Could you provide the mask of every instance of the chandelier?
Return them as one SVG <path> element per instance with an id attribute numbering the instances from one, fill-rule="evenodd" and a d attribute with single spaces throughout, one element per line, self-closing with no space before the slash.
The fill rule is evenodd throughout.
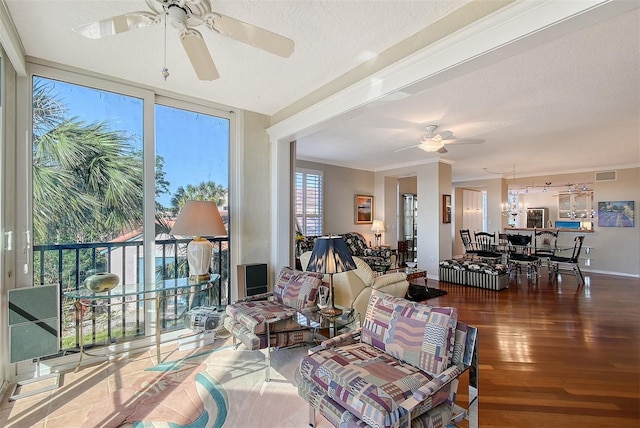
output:
<path id="1" fill-rule="evenodd" d="M 522 204 L 517 202 L 517 192 L 513 191 L 509 191 L 508 202 L 501 204 L 501 214 L 506 217 L 509 216 L 514 218 L 523 213 L 524 211 Z"/>
<path id="2" fill-rule="evenodd" d="M 510 217 L 514 219 L 519 215 L 524 213 L 524 208 L 522 204 L 518 202 L 518 192 L 514 189 L 509 189 L 508 194 L 507 202 L 501 204 L 501 214 L 506 217 Z M 514 163 L 513 172 L 513 184 L 515 188 L 515 165 Z"/>

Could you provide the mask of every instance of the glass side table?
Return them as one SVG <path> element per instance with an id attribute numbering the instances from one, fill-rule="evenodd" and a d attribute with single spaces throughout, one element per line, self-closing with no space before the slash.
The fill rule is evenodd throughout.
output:
<path id="1" fill-rule="evenodd" d="M 320 319 L 319 332 L 322 337 L 331 338 L 348 331 L 355 330 L 361 326 L 360 314 L 355 312 L 355 310 L 350 308 L 340 308 L 344 310 L 341 315 L 335 316 L 331 316 L 320 313 Z"/>
<path id="2" fill-rule="evenodd" d="M 99 303 L 104 306 L 111 306 L 122 305 L 122 299 L 130 298 L 126 303 L 137 303 L 150 301 L 155 302 L 155 337 L 158 365 L 161 361 L 160 353 L 161 335 L 161 327 L 164 303 L 168 297 L 177 295 L 189 297 L 188 307 L 193 306 L 198 293 L 209 292 L 209 301 L 213 302 L 213 291 L 221 292 L 215 289 L 218 285 L 219 274 L 211 274 L 211 279 L 198 283 L 190 283 L 189 278 L 182 278 L 166 280 L 148 286 L 143 290 L 139 290 L 137 285 L 122 285 L 108 292 L 96 292 L 83 288 L 63 293 L 65 297 L 75 300 L 74 305 L 77 314 L 84 314 L 84 308 L 95 306 Z M 80 316 L 78 325 L 79 331 L 79 339 L 80 355 L 76 370 L 80 367 L 84 351 L 84 335 L 83 331 L 84 317 Z M 134 291 L 126 291 L 130 288 Z M 114 302 L 111 300 L 119 300 Z"/>

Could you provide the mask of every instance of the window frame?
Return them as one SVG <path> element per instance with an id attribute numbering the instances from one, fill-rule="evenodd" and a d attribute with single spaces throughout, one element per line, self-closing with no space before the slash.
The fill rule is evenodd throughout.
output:
<path id="1" fill-rule="evenodd" d="M 229 266 L 236 265 L 239 258 L 237 244 L 232 246 L 231 242 L 238 242 L 234 238 L 239 232 L 236 228 L 232 229 L 231 223 L 238 224 L 239 208 L 233 205 L 239 200 L 241 177 L 238 173 L 238 166 L 242 159 L 240 147 L 244 121 L 244 112 L 210 102 L 163 92 L 159 93 L 152 88 L 138 86 L 134 83 L 112 80 L 107 77 L 94 75 L 89 72 L 52 64 L 44 61 L 34 60 L 27 63 L 27 76 L 16 80 L 15 103 L 16 120 L 15 162 L 10 162 L 11 169 L 15 169 L 15 190 L 6 195 L 5 202 L 14 207 L 14 212 L 23 214 L 16 216 L 13 226 L 14 246 L 17 250 L 9 266 L 15 273 L 13 287 L 33 287 L 33 255 L 31 233 L 33 225 L 32 183 L 33 177 L 32 159 L 33 147 L 32 131 L 33 127 L 33 82 L 35 76 L 120 94 L 137 98 L 143 101 L 142 147 L 143 151 L 143 231 L 155 231 L 155 127 L 155 106 L 160 104 L 224 118 L 229 121 L 228 194 L 229 225 L 228 232 Z M 144 278 L 153 278 L 155 271 L 155 233 L 143 233 L 142 240 L 144 247 Z M 145 312 L 147 336 L 155 332 L 155 325 L 152 321 L 155 309 Z M 234 275 L 229 267 L 228 299 L 233 299 L 236 294 Z M 176 333 L 172 331 L 162 334 L 172 338 Z M 153 287 L 152 282 L 145 281 L 145 288 Z"/>
<path id="2" fill-rule="evenodd" d="M 18 133 L 25 136 L 24 145 L 18 140 L 16 159 L 17 165 L 25 165 L 25 172 L 16 176 L 16 191 L 15 199 L 16 211 L 29 214 L 16 219 L 16 245 L 27 250 L 16 255 L 16 283 L 19 287 L 32 285 L 32 271 L 33 267 L 30 237 L 33 224 L 32 217 L 33 207 L 31 198 L 32 186 L 32 114 L 31 110 L 33 102 L 32 84 L 34 76 L 63 81 L 70 84 L 79 85 L 143 99 L 143 137 L 142 141 L 144 170 L 143 175 L 144 231 L 155 230 L 155 162 L 155 105 L 160 104 L 224 118 L 229 120 L 229 189 L 229 210 L 232 211 L 234 196 L 237 192 L 238 183 L 234 171 L 236 167 L 236 147 L 238 143 L 237 117 L 230 108 L 225 108 L 220 105 L 173 94 L 169 95 L 128 83 L 117 82 L 106 77 L 97 77 L 78 70 L 74 71 L 31 62 L 27 64 L 27 79 L 21 79 L 17 94 L 19 117 L 17 121 Z M 154 261 L 154 245 L 155 237 L 151 234 L 144 233 L 143 239 L 145 251 L 145 277 L 152 278 L 155 270 Z M 229 241 L 231 242 L 231 225 L 232 219 L 230 215 L 229 224 Z M 233 257 L 229 262 L 234 263 Z"/>
<path id="3" fill-rule="evenodd" d="M 297 230 L 305 236 L 318 236 L 323 235 L 324 225 L 324 175 L 322 170 L 317 170 L 306 168 L 296 168 L 294 184 L 295 188 L 295 198 L 294 205 L 296 208 L 295 217 Z M 319 176 L 319 181 L 320 185 L 317 193 L 318 197 L 315 201 L 315 205 L 319 207 L 319 214 L 310 216 L 307 214 L 308 198 L 303 198 L 302 203 L 302 213 L 300 216 L 297 211 L 298 202 L 298 174 L 302 174 L 302 189 L 300 189 L 302 195 L 306 194 L 307 184 L 307 176 L 312 175 Z M 314 231 L 310 233 L 307 229 L 307 224 L 306 220 L 310 217 L 319 219 L 319 231 Z"/>

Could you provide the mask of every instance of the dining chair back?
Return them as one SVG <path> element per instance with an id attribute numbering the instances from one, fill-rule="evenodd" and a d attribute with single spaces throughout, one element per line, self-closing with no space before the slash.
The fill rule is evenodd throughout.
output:
<path id="1" fill-rule="evenodd" d="M 480 232 L 475 232 L 474 235 L 476 248 L 477 248 L 476 256 L 481 259 L 487 261 L 497 261 L 502 259 L 502 253 L 499 252 L 496 242 L 496 233 Z"/>
<path id="2" fill-rule="evenodd" d="M 484 251 L 495 251 L 496 238 L 495 233 L 481 232 L 474 232 L 474 236 L 476 244 L 479 250 Z"/>
<path id="3" fill-rule="evenodd" d="M 579 266 L 579 259 L 585 235 L 581 235 L 574 238 L 574 245 L 571 257 L 564 257 L 556 255 L 550 256 L 549 259 L 551 265 L 550 274 L 550 278 L 557 279 L 557 275 L 560 268 L 567 267 L 571 267 L 573 271 L 579 286 L 585 285 L 584 277 Z"/>
<path id="4" fill-rule="evenodd" d="M 465 251 L 465 258 L 469 258 L 473 259 L 477 252 L 477 249 L 473 241 L 472 242 L 470 231 L 467 229 L 460 229 L 460 234 L 461 238 Z"/>
<path id="5" fill-rule="evenodd" d="M 539 257 L 546 258 L 555 255 L 557 248 L 558 230 L 536 230 L 534 233 L 534 254 Z"/>

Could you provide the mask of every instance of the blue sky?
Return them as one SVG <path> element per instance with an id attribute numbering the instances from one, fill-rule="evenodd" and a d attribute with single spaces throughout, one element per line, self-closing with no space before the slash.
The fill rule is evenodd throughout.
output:
<path id="1" fill-rule="evenodd" d="M 159 202 L 168 207 L 172 196 L 180 186 L 197 185 L 205 181 L 212 181 L 228 189 L 228 148 L 229 122 L 225 119 L 164 106 L 156 105 L 156 154 L 164 157 L 165 178 L 170 184 L 170 194 L 162 196 Z M 143 100 L 132 97 L 55 81 L 55 88 L 54 92 L 67 108 L 70 116 L 89 123 L 100 121 L 108 121 L 113 130 L 123 131 L 128 135 L 135 137 L 134 141 L 141 149 L 143 129 Z"/>

